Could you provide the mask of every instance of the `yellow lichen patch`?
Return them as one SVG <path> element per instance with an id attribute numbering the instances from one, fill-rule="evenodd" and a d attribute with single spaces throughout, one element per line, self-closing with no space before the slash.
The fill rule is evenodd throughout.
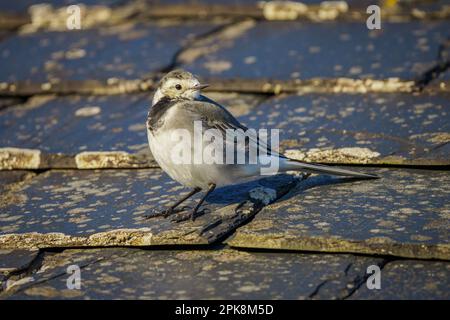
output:
<path id="1" fill-rule="evenodd" d="M 273 227 L 274 224 L 272 220 L 268 220 L 268 219 L 266 220 L 260 220 L 252 221 L 252 226 L 251 224 L 252 230 L 253 231 L 258 231 L 267 230 Z"/>
<path id="2" fill-rule="evenodd" d="M 446 132 L 430 132 L 428 133 L 424 133 L 411 135 L 409 138 L 411 140 L 423 140 L 429 143 L 438 145 L 443 144 L 449 143 L 450 141 L 450 133 Z"/>
<path id="3" fill-rule="evenodd" d="M 262 101 L 260 96 L 254 95 L 242 95 L 235 92 L 208 92 L 208 97 L 212 99 L 225 106 L 226 106 L 227 110 L 231 112 L 235 117 L 237 117 L 249 114 L 253 108 L 259 104 Z"/>
<path id="4" fill-rule="evenodd" d="M 247 284 L 242 286 L 237 289 L 238 291 L 247 293 L 256 292 L 262 290 L 263 288 L 259 286 L 252 284 Z"/>
<path id="5" fill-rule="evenodd" d="M 264 18 L 268 20 L 296 20 L 302 17 L 307 18 L 313 21 L 324 21 L 337 19 L 340 15 L 348 12 L 349 7 L 346 1 L 324 1 L 319 4 L 321 5 L 307 5 L 301 2 L 289 1 L 271 1 L 267 2 L 262 2 L 261 5 L 263 12 Z"/>
<path id="6" fill-rule="evenodd" d="M 48 286 L 43 286 L 39 287 L 32 287 L 25 290 L 25 294 L 36 297 L 40 297 L 53 298 L 58 296 L 59 294 L 58 290 L 52 287 Z"/>
<path id="7" fill-rule="evenodd" d="M 32 277 L 24 277 L 17 280 L 9 279 L 7 280 L 4 286 L 5 291 L 10 290 L 15 287 L 18 286 L 20 286 L 34 281 L 34 278 Z"/>
<path id="8" fill-rule="evenodd" d="M 42 95 L 36 95 L 31 97 L 24 103 L 15 105 L 15 111 L 17 116 L 20 117 L 26 115 L 26 112 L 40 107 L 49 102 L 55 99 L 55 96 L 50 94 L 44 94 Z"/>
<path id="9" fill-rule="evenodd" d="M 305 14 L 308 10 L 308 6 L 300 2 L 286 1 L 272 1 L 268 2 L 263 2 L 262 6 L 264 18 L 268 20 L 296 20 L 300 16 Z"/>
<path id="10" fill-rule="evenodd" d="M 0 196 L 0 207 L 5 207 L 12 204 L 16 205 L 20 205 L 25 203 L 28 199 L 28 197 L 23 193 L 17 191 L 13 189 L 14 190 L 10 190 L 10 192 L 6 192 L 1 195 Z M 11 217 L 5 218 L 7 217 L 2 217 L 2 215 L 0 215 L 0 222 L 6 223 L 5 222 L 11 221 Z M 14 217 L 14 219 L 18 219 L 21 217 Z"/>
<path id="11" fill-rule="evenodd" d="M 253 257 L 250 253 L 237 251 L 228 249 L 224 249 L 226 250 L 216 251 L 214 252 L 212 257 L 214 261 L 223 262 L 232 262 L 237 261 L 248 262 L 252 260 L 254 260 L 254 255 Z"/>
<path id="12" fill-rule="evenodd" d="M 76 164 L 78 169 L 86 169 L 109 168 L 118 168 L 137 167 L 141 167 L 146 165 L 147 163 L 146 159 L 142 159 L 136 155 L 129 154 L 128 152 L 118 151 L 107 151 L 103 152 L 97 151 L 95 152 L 83 152 L 76 155 L 75 158 Z"/>
<path id="13" fill-rule="evenodd" d="M 348 11 L 348 4 L 344 1 L 323 1 L 320 5 L 319 9 L 315 15 L 314 16 L 318 19 L 313 19 L 322 21 L 327 20 L 333 20 L 337 18 L 340 14 L 345 13 Z"/>
<path id="14" fill-rule="evenodd" d="M 82 58 L 86 56 L 86 51 L 83 49 L 77 48 L 73 48 L 75 49 L 71 49 L 66 52 L 65 53 L 65 58 L 69 60 L 73 60 Z"/>
<path id="15" fill-rule="evenodd" d="M 110 284 L 117 283 L 121 282 L 121 279 L 117 277 L 105 274 L 103 274 L 99 276 L 98 280 L 102 283 Z"/>
<path id="16" fill-rule="evenodd" d="M 414 81 L 403 81 L 397 78 L 390 78 L 386 80 L 382 80 L 366 79 L 365 80 L 344 78 L 338 78 L 334 86 L 332 91 L 337 93 L 338 92 L 366 93 L 369 92 L 411 92 L 414 87 Z"/>
<path id="17" fill-rule="evenodd" d="M 40 167 L 41 159 L 41 151 L 34 149 L 10 148 L 0 148 L 0 169 L 9 169 L 7 170 L 16 169 L 37 169 Z"/>
<path id="18" fill-rule="evenodd" d="M 181 260 L 190 260 L 188 261 L 198 260 L 205 257 L 209 256 L 210 253 L 206 251 L 185 251 L 178 253 L 174 256 L 178 259 Z"/>
<path id="19" fill-rule="evenodd" d="M 141 131 L 145 131 L 147 127 L 146 126 L 146 125 L 141 123 L 137 123 L 137 124 L 130 125 L 128 128 L 129 131 L 137 132 Z M 148 148 L 148 146 L 146 143 L 145 146 L 146 147 Z M 141 148 L 143 147 L 139 146 L 140 149 L 143 149 Z"/>

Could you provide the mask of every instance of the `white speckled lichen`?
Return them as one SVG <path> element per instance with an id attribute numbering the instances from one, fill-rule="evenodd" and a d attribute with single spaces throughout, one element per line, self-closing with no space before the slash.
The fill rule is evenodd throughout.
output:
<path id="1" fill-rule="evenodd" d="M 277 194 L 276 190 L 269 188 L 261 187 L 260 187 L 250 190 L 249 194 L 250 198 L 255 200 L 260 201 L 265 205 L 267 205 L 273 201 L 277 199 Z"/>
<path id="2" fill-rule="evenodd" d="M 292 149 L 286 150 L 285 155 L 291 158 L 302 161 L 319 162 L 342 163 L 358 163 L 365 164 L 370 162 L 370 160 L 379 157 L 380 153 L 371 150 L 367 148 L 355 147 L 346 147 L 348 148 L 343 148 L 327 150 L 313 149 L 306 152 L 302 152 L 296 149 Z"/>
<path id="3" fill-rule="evenodd" d="M 83 152 L 76 155 L 75 158 L 76 165 L 78 169 L 87 169 L 110 168 L 125 168 L 142 167 L 147 165 L 147 159 L 121 151 L 94 151 L 92 152 Z"/>

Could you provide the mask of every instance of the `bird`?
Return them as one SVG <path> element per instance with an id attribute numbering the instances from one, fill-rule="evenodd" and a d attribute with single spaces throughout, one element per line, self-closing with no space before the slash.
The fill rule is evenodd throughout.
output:
<path id="1" fill-rule="evenodd" d="M 149 147 L 154 158 L 162 170 L 168 174 L 172 179 L 193 190 L 172 204 L 166 210 L 145 216 L 149 218 L 160 216 L 167 217 L 175 213 L 181 204 L 194 195 L 201 191 L 205 192 L 192 210 L 186 214 L 186 219 L 195 220 L 201 206 L 210 193 L 219 187 L 241 183 L 261 178 L 262 160 L 266 163 L 270 160 L 278 161 L 278 169 L 273 174 L 284 173 L 288 171 L 299 171 L 309 174 L 313 173 L 346 176 L 367 179 L 378 178 L 377 176 L 324 165 L 303 162 L 289 158 L 273 150 L 262 141 L 249 136 L 243 145 L 237 146 L 236 141 L 226 141 L 221 145 L 233 144 L 237 147 L 235 152 L 240 151 L 248 155 L 250 141 L 268 149 L 266 154 L 258 153 L 257 163 L 224 163 L 216 162 L 206 159 L 196 162 L 191 160 L 181 163 L 174 160 L 174 150 L 181 143 L 172 136 L 179 130 L 187 135 L 195 135 L 194 123 L 199 123 L 202 130 L 214 130 L 225 135 L 228 130 L 234 130 L 241 133 L 249 129 L 242 124 L 222 105 L 202 94 L 201 90 L 209 86 L 200 82 L 192 73 L 181 69 L 176 69 L 168 73 L 160 80 L 152 100 L 152 104 L 148 113 L 146 124 Z M 188 137 L 186 145 L 187 153 L 193 154 L 192 138 Z M 206 142 L 200 142 L 200 148 L 206 148 Z M 237 159 L 234 153 L 233 160 Z"/>

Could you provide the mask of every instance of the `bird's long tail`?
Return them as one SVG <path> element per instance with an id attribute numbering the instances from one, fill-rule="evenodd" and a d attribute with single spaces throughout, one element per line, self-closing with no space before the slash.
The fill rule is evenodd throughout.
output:
<path id="1" fill-rule="evenodd" d="M 283 159 L 280 164 L 280 169 L 283 171 L 301 171 L 309 173 L 326 174 L 342 176 L 356 177 L 366 179 L 372 179 L 379 178 L 378 176 L 371 174 L 361 173 L 357 172 L 336 167 L 329 166 L 323 165 L 306 163 L 291 159 Z"/>

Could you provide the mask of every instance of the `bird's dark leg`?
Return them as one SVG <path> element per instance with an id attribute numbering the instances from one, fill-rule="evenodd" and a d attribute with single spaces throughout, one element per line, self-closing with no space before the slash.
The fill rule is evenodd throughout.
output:
<path id="1" fill-rule="evenodd" d="M 210 184 L 208 189 L 204 196 L 202 197 L 194 208 L 191 213 L 191 220 L 194 221 L 195 219 L 195 215 L 196 215 L 198 210 L 207 197 L 211 192 L 213 192 L 216 187 L 216 184 Z"/>
<path id="2" fill-rule="evenodd" d="M 144 217 L 148 219 L 161 216 L 166 217 L 167 217 L 175 212 L 174 211 L 178 206 L 191 197 L 197 193 L 201 191 L 201 188 L 197 187 L 190 191 L 187 195 L 186 195 L 177 201 L 167 209 L 161 212 L 154 214 L 147 215 Z"/>

